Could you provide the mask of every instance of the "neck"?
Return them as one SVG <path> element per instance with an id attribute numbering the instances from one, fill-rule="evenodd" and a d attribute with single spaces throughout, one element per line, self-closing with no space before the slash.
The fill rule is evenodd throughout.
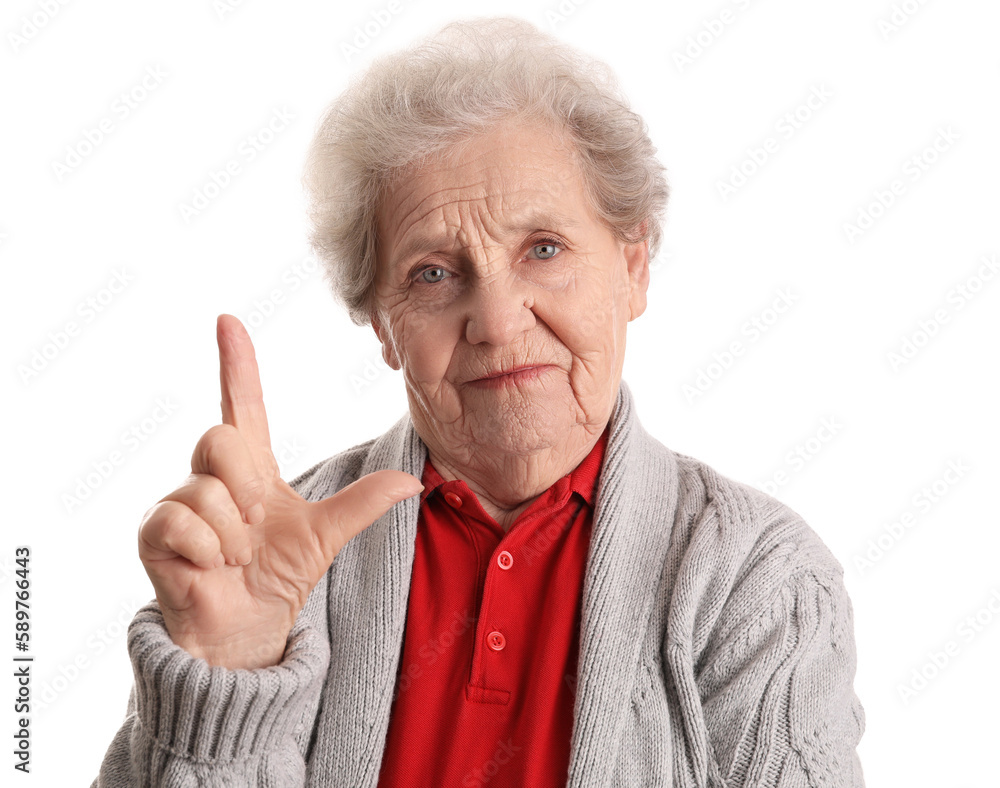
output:
<path id="1" fill-rule="evenodd" d="M 593 448 L 603 432 L 605 425 L 597 427 L 580 425 L 581 429 L 572 429 L 562 444 L 523 454 L 500 453 L 479 447 L 461 454 L 443 451 L 441 447 L 425 440 L 430 460 L 444 480 L 463 480 L 476 496 L 483 508 L 506 532 L 525 509 L 559 479 L 574 470 Z"/>

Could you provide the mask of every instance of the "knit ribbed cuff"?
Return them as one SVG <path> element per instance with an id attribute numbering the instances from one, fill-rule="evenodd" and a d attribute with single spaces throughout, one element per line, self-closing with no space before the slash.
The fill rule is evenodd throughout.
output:
<path id="1" fill-rule="evenodd" d="M 298 624 L 291 630 L 283 661 L 277 666 L 254 670 L 236 670 L 210 666 L 205 660 L 194 657 L 171 640 L 159 608 L 153 603 L 138 611 L 128 630 L 128 648 L 134 671 L 138 723 L 157 745 L 179 757 L 202 763 L 236 761 L 260 756 L 272 750 L 278 742 L 294 734 L 308 705 L 319 694 L 330 657 L 329 645 L 310 625 Z"/>

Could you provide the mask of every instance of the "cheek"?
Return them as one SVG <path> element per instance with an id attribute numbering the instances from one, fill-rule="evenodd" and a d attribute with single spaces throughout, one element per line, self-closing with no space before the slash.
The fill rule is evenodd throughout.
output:
<path id="1" fill-rule="evenodd" d="M 593 332 L 599 336 L 595 338 L 606 346 L 618 347 L 624 334 L 629 314 L 630 283 L 624 259 L 620 255 L 610 254 L 613 263 L 605 272 L 599 294 L 595 299 L 592 308 L 590 322 Z"/>
<path id="2" fill-rule="evenodd" d="M 394 322 L 393 339 L 405 372 L 413 382 L 435 384 L 444 378 L 454 355 L 457 337 L 443 316 L 414 311 L 400 315 Z"/>
<path id="3" fill-rule="evenodd" d="M 605 272 L 583 279 L 579 279 L 562 291 L 547 295 L 543 303 L 539 301 L 538 306 L 545 311 L 541 316 L 572 354 L 593 361 L 601 353 L 606 352 L 618 342 L 619 325 L 622 321 L 623 306 L 617 294 L 621 287 L 610 272 Z"/>

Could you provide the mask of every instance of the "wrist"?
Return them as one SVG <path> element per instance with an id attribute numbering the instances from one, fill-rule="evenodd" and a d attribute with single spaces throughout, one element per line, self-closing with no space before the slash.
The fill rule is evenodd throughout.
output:
<path id="1" fill-rule="evenodd" d="M 223 639 L 191 635 L 170 636 L 174 642 L 194 657 L 205 660 L 210 666 L 227 668 L 233 670 L 252 670 L 272 667 L 280 664 L 284 658 L 288 640 L 288 631 L 282 632 L 272 630 L 261 633 L 243 633 Z"/>

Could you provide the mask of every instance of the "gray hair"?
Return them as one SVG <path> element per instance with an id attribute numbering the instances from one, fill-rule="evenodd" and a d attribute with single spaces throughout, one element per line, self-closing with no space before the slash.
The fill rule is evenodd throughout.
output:
<path id="1" fill-rule="evenodd" d="M 455 146 L 463 140 L 496 127 L 498 120 L 548 121 L 568 131 L 582 169 L 588 197 L 597 215 L 618 239 L 630 244 L 648 239 L 651 259 L 657 254 L 668 193 L 664 167 L 657 159 L 643 119 L 632 111 L 610 68 L 521 19 L 502 17 L 456 21 L 408 49 L 380 57 L 326 109 L 310 147 L 303 180 L 308 197 L 312 248 L 324 265 L 330 285 L 356 325 L 368 325 L 374 308 L 374 287 L 378 254 L 377 219 L 379 206 L 394 179 L 404 168 Z"/>

